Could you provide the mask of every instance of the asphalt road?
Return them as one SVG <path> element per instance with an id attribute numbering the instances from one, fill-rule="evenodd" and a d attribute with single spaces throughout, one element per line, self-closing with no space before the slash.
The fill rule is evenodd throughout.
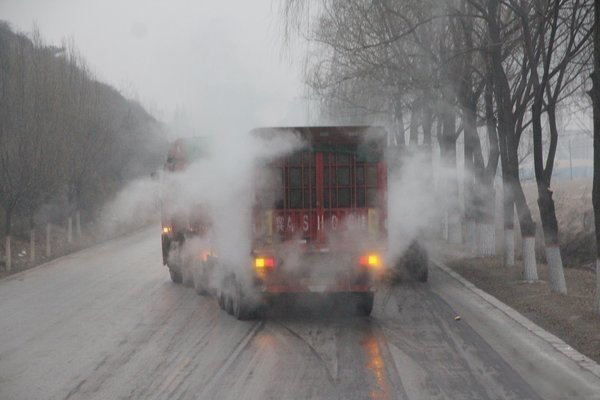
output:
<path id="1" fill-rule="evenodd" d="M 432 269 L 429 284 L 407 282 L 394 289 L 379 290 L 372 318 L 356 317 L 341 306 L 322 301 L 276 307 L 261 321 L 240 322 L 223 312 L 212 298 L 197 296 L 193 289 L 173 284 L 161 263 L 158 227 L 97 246 L 0 281 L 0 399 L 241 399 L 330 398 L 353 399 L 600 399 L 600 381 L 473 294 L 440 269 Z"/>

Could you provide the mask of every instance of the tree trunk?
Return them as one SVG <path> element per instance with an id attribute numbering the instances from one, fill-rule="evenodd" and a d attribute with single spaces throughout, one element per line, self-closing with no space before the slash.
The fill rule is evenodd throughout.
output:
<path id="1" fill-rule="evenodd" d="M 12 214 L 12 210 L 9 206 L 5 210 L 5 263 L 7 271 L 11 271 L 12 267 L 11 236 Z"/>
<path id="2" fill-rule="evenodd" d="M 433 122 L 433 113 L 431 107 L 428 105 L 424 105 L 423 108 L 422 129 L 423 131 L 423 144 L 431 148 L 432 138 L 431 138 Z"/>
<path id="3" fill-rule="evenodd" d="M 554 108 L 548 105 L 548 114 L 551 130 L 551 142 L 546 169 L 543 168 L 543 151 L 541 117 L 542 100 L 541 96 L 536 96 L 535 103 L 532 112 L 532 117 L 534 137 L 534 167 L 538 192 L 538 203 L 544 236 L 546 259 L 548 265 L 549 273 L 550 287 L 552 291 L 566 294 L 567 290 L 564 275 L 562 259 L 559 246 L 558 229 L 558 225 L 555 211 L 555 207 L 550 188 L 550 183 L 555 152 L 556 152 L 556 143 L 558 136 Z"/>
<path id="4" fill-rule="evenodd" d="M 442 138 L 440 147 L 442 156 L 442 161 L 441 165 L 443 169 L 442 173 L 447 176 L 446 185 L 444 192 L 446 195 L 446 209 L 448 233 L 448 241 L 454 244 L 458 244 L 462 243 L 462 231 L 459 200 L 459 192 L 457 174 L 456 149 L 456 117 L 452 106 L 447 106 L 446 112 L 444 113 Z"/>
<path id="5" fill-rule="evenodd" d="M 594 211 L 594 215 L 596 242 L 596 253 L 597 257 L 596 264 L 597 285 L 596 290 L 596 311 L 600 316 L 600 6 L 596 0 L 595 5 L 595 19 L 593 39 L 594 51 L 594 70 L 592 74 L 592 78 L 593 86 L 591 92 L 591 96 L 593 104 L 594 154 L 594 167 L 593 180 L 592 199 Z"/>
<path id="6" fill-rule="evenodd" d="M 12 268 L 12 264 L 11 243 L 11 235 L 7 234 L 5 238 L 5 258 L 6 270 L 10 272 Z"/>
<path id="7" fill-rule="evenodd" d="M 554 163 L 554 155 L 556 151 L 556 141 L 558 137 L 556 130 L 556 120 L 553 108 L 548 105 L 548 117 L 553 130 L 550 136 L 555 145 L 551 145 L 548 154 L 548 168 L 544 170 L 544 155 L 542 137 L 542 117 L 543 95 L 542 89 L 538 87 L 531 112 L 533 136 L 533 161 L 538 193 L 538 206 L 544 234 L 546 257 L 550 279 L 550 289 L 554 292 L 567 293 L 567 288 L 558 242 L 558 224 L 550 187 L 550 180 L 552 176 L 552 167 L 549 163 Z"/>
<path id="8" fill-rule="evenodd" d="M 418 138 L 419 130 L 418 130 L 421 111 L 420 100 L 413 100 L 411 112 L 409 139 L 409 146 L 418 146 Z"/>
<path id="9" fill-rule="evenodd" d="M 495 222 L 496 218 L 496 195 L 494 186 L 494 182 L 497 170 L 499 158 L 499 149 L 498 136 L 494 114 L 493 106 L 493 80 L 491 68 L 488 61 L 487 66 L 486 84 L 484 93 L 485 107 L 486 129 L 490 148 L 489 149 L 487 165 L 483 171 L 478 183 L 478 195 L 481 205 L 479 210 L 477 236 L 477 241 L 478 255 L 482 257 L 489 256 L 493 256 L 496 252 Z M 480 159 L 479 164 L 483 165 L 483 157 L 480 153 Z M 482 153 L 481 146 L 479 146 L 479 152 Z"/>
<path id="10" fill-rule="evenodd" d="M 503 130 L 501 125 L 498 132 L 499 134 L 499 143 L 501 163 L 502 179 L 503 213 L 503 224 L 504 228 L 503 247 L 503 262 L 506 267 L 511 267 L 515 265 L 514 236 L 514 198 L 511 187 L 508 164 L 508 151 L 506 143 L 506 135 L 501 133 Z"/>
<path id="11" fill-rule="evenodd" d="M 527 205 L 523 191 L 519 181 L 517 167 L 516 178 L 513 174 L 511 177 L 511 188 L 514 192 L 515 204 L 521 232 L 523 245 L 524 280 L 531 282 L 538 280 L 537 267 L 535 251 L 535 240 L 536 226 L 532 218 L 530 210 Z"/>
<path id="12" fill-rule="evenodd" d="M 50 223 L 47 223 L 46 226 L 46 256 L 47 258 L 51 257 L 51 227 Z"/>
<path id="13" fill-rule="evenodd" d="M 439 231 L 441 239 L 447 241 L 448 239 L 448 206 L 444 200 L 447 196 L 447 178 L 443 172 L 445 167 L 444 165 L 445 149 L 444 139 L 442 135 L 443 129 L 443 119 L 441 114 L 439 114 L 436 123 L 436 135 L 440 150 L 439 168 L 441 172 L 438 175 L 436 190 L 436 197 L 443 211 L 441 216 L 440 231 Z M 432 164 L 433 162 L 433 154 L 432 156 Z"/>
<path id="14" fill-rule="evenodd" d="M 393 145 L 405 145 L 406 141 L 405 142 L 404 125 L 404 118 L 403 114 L 402 99 L 400 95 L 396 100 L 394 114 L 395 112 L 395 117 L 396 121 L 397 129 L 394 136 L 395 142 Z"/>
<path id="15" fill-rule="evenodd" d="M 75 218 L 76 234 L 77 238 L 80 238 L 82 233 L 81 230 L 81 213 L 79 209 L 77 209 L 75 213 Z"/>
<path id="16" fill-rule="evenodd" d="M 36 246 L 35 227 L 33 213 L 31 213 L 30 218 L 30 262 L 32 265 L 35 263 L 36 257 Z"/>
<path id="17" fill-rule="evenodd" d="M 72 218 L 70 215 L 67 220 L 67 241 L 70 245 L 73 241 L 73 223 Z"/>
<path id="18" fill-rule="evenodd" d="M 504 210 L 505 232 L 505 265 L 514 265 L 513 213 L 516 206 L 523 239 L 523 244 L 525 271 L 526 280 L 537 279 L 535 260 L 535 227 L 522 190 L 519 179 L 518 150 L 518 136 L 515 131 L 516 119 L 513 109 L 511 90 L 502 62 L 502 40 L 499 23 L 500 14 L 498 10 L 500 2 L 496 0 L 491 0 L 487 2 L 488 10 L 487 20 L 490 38 L 490 62 L 493 73 L 494 91 L 498 112 L 498 119 L 499 123 L 498 130 L 502 166 L 503 182 L 503 190 L 505 199 Z"/>
<path id="19" fill-rule="evenodd" d="M 422 123 L 423 139 L 423 150 L 429 162 L 430 170 L 429 172 L 430 176 L 430 180 L 432 180 L 433 172 L 433 157 L 432 140 L 433 118 L 433 112 L 431 108 L 428 104 L 424 104 L 423 109 Z"/>
<path id="20" fill-rule="evenodd" d="M 480 209 L 481 203 L 479 197 L 479 193 L 476 189 L 475 181 L 479 182 L 480 180 L 482 165 L 474 162 L 475 145 L 473 141 L 478 140 L 475 122 L 475 116 L 470 108 L 463 111 L 464 141 L 464 188 L 464 205 L 465 209 L 464 214 L 466 231 L 465 244 L 466 249 L 470 254 L 475 254 L 477 250 L 477 224 L 480 214 Z"/>

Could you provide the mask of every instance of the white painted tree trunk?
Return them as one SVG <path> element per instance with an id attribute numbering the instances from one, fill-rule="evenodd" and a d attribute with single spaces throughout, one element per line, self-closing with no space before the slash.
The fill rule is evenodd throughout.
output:
<path id="1" fill-rule="evenodd" d="M 567 290 L 564 274 L 562 259 L 559 246 L 546 246 L 545 251 L 546 259 L 548 264 L 550 285 L 551 290 L 555 292 L 566 294 Z"/>
<path id="2" fill-rule="evenodd" d="M 50 223 L 47 223 L 46 226 L 46 257 L 50 257 L 51 255 L 51 227 Z"/>
<path id="3" fill-rule="evenodd" d="M 514 230 L 512 229 L 504 229 L 504 266 L 511 267 L 515 265 L 515 251 Z"/>
<path id="4" fill-rule="evenodd" d="M 72 217 L 69 216 L 68 218 L 67 225 L 67 241 L 68 243 L 72 243 L 73 241 L 73 236 Z"/>
<path id="5" fill-rule="evenodd" d="M 523 252 L 524 274 L 524 281 L 530 282 L 537 281 L 538 279 L 536 260 L 535 251 L 535 237 L 531 236 L 523 236 Z"/>
<path id="6" fill-rule="evenodd" d="M 478 255 L 478 246 L 477 235 L 478 225 L 475 220 L 469 219 L 466 224 L 466 236 L 465 245 L 466 249 L 469 253 L 474 255 Z"/>
<path id="7" fill-rule="evenodd" d="M 443 240 L 448 241 L 448 213 L 449 212 L 445 211 L 441 226 L 441 235 Z"/>
<path id="8" fill-rule="evenodd" d="M 495 225 L 487 223 L 478 223 L 477 226 L 476 238 L 477 244 L 477 255 L 481 257 L 486 257 L 494 255 L 496 250 L 495 235 Z"/>
<path id="9" fill-rule="evenodd" d="M 460 244 L 463 242 L 462 233 L 462 228 L 461 224 L 460 217 L 457 213 L 453 213 L 449 215 L 448 226 L 448 242 L 455 244 Z"/>
<path id="10" fill-rule="evenodd" d="M 77 210 L 75 216 L 76 231 L 76 235 L 78 238 L 81 237 L 81 215 L 79 210 Z"/>
<path id="11" fill-rule="evenodd" d="M 596 277 L 597 281 L 596 290 L 596 310 L 598 315 L 600 315 L 600 259 L 599 257 L 596 261 Z"/>
<path id="12" fill-rule="evenodd" d="M 36 255 L 36 247 L 35 249 L 36 242 L 35 233 L 35 229 L 31 228 L 33 229 L 30 229 L 30 261 L 32 264 L 35 263 Z"/>
<path id="13" fill-rule="evenodd" d="M 7 235 L 5 239 L 5 262 L 7 271 L 11 271 L 12 267 L 12 263 L 11 244 L 11 236 Z"/>

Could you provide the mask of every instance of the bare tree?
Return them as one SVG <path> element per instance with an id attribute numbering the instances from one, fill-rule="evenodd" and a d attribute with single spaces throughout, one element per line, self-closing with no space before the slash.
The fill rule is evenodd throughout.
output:
<path id="1" fill-rule="evenodd" d="M 85 63 L 72 44 L 58 48 L 44 44 L 38 31 L 34 31 L 30 38 L 22 34 L 16 34 L 5 24 L 0 23 L 0 208 L 5 214 L 3 231 L 6 265 L 11 268 L 11 243 L 13 220 L 28 221 L 30 241 L 30 259 L 35 262 L 35 217 L 42 205 L 65 196 L 69 215 L 74 211 L 78 221 L 79 211 L 84 208 L 91 212 L 128 180 L 141 173 L 147 173 L 160 164 L 165 144 L 159 125 L 141 106 L 125 99 L 115 90 L 95 80 L 86 67 Z"/>
<path id="2" fill-rule="evenodd" d="M 565 294 L 567 290 L 565 281 L 558 237 L 558 225 L 550 187 L 554 162 L 558 140 L 558 130 L 556 120 L 556 109 L 565 89 L 582 71 L 582 67 L 587 62 L 571 63 L 581 52 L 591 35 L 590 5 L 583 1 L 558 0 L 553 2 L 537 1 L 532 4 L 523 0 L 513 3 L 513 7 L 519 16 L 523 46 L 527 64 L 530 70 L 530 79 L 534 95 L 532 103 L 531 115 L 534 149 L 534 167 L 539 197 L 538 202 L 546 247 L 546 258 L 549 266 L 551 290 Z M 548 119 L 550 142 L 546 162 L 544 166 L 542 131 L 542 114 L 545 110 Z"/>

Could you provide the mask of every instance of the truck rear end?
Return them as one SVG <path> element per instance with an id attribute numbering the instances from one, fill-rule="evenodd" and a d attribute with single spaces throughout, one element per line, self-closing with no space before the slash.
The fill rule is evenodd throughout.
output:
<path id="1" fill-rule="evenodd" d="M 383 256 L 387 243 L 386 224 L 387 166 L 384 158 L 387 136 L 383 128 L 358 126 L 354 127 L 268 128 L 255 129 L 252 133 L 266 139 L 279 135 L 299 135 L 305 144 L 302 149 L 284 157 L 260 162 L 256 171 L 256 200 L 253 210 L 252 265 L 255 289 L 266 295 L 286 293 L 347 293 L 356 298 L 358 312 L 369 315 L 373 304 L 374 281 L 383 268 Z"/>

